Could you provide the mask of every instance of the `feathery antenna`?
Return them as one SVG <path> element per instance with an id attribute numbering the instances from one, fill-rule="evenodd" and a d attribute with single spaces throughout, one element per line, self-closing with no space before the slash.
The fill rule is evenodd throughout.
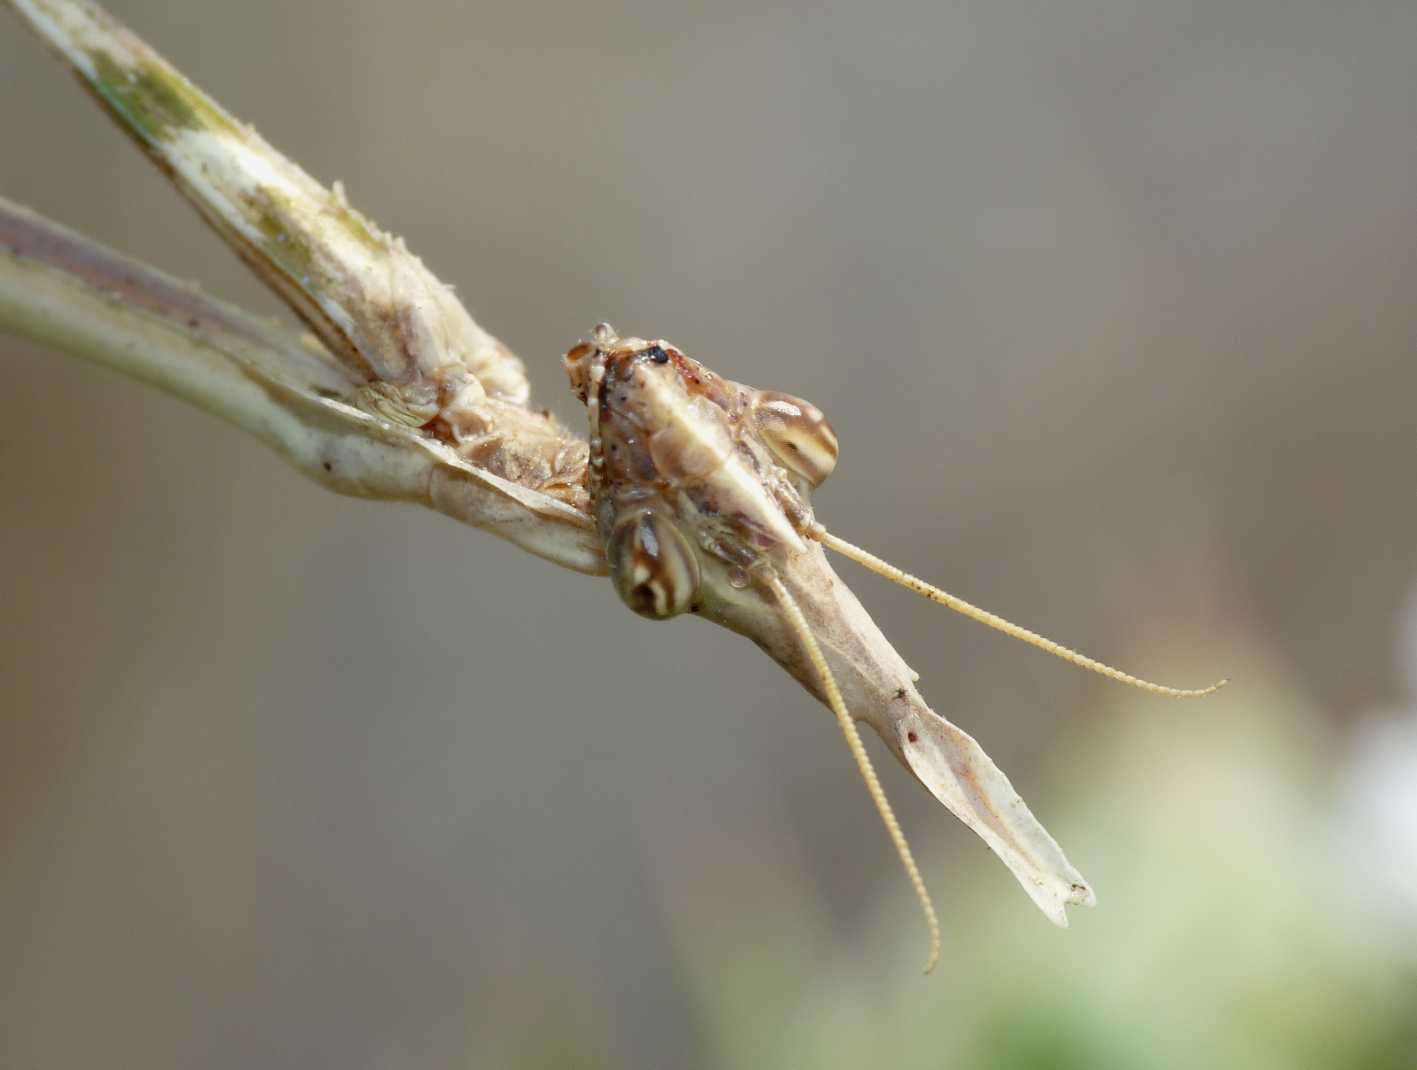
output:
<path id="1" fill-rule="evenodd" d="M 806 533 L 827 547 L 840 553 L 868 569 L 926 598 L 1000 632 L 1029 644 L 1082 668 L 1150 693 L 1176 698 L 1194 698 L 1212 694 L 1228 683 L 1226 678 L 1208 687 L 1197 689 L 1181 689 L 1158 684 L 1134 676 L 1086 656 L 920 580 L 863 549 L 832 534 L 817 524 Z"/>
<path id="2" fill-rule="evenodd" d="M 941 951 L 941 930 L 936 912 L 909 845 L 882 787 L 853 720 L 818 643 L 796 601 L 775 573 L 768 570 L 763 576 L 800 641 L 820 680 L 829 705 L 836 717 L 847 744 L 916 894 L 929 928 L 931 948 L 924 972 L 930 974 L 938 963 Z"/>

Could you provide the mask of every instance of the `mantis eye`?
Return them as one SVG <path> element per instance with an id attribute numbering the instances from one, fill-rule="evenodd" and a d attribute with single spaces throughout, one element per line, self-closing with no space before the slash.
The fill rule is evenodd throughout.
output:
<path id="1" fill-rule="evenodd" d="M 838 456 L 838 439 L 822 412 L 812 404 L 794 396 L 778 392 L 760 391 L 754 404 L 753 416 L 761 437 L 780 464 L 815 488 L 833 472 Z"/>
<path id="2" fill-rule="evenodd" d="M 698 592 L 701 576 L 698 560 L 693 549 L 671 520 L 646 509 L 628 515 L 617 523 L 607 544 L 607 556 L 612 581 L 619 596 L 634 613 L 653 619 L 665 619 L 682 613 L 690 607 Z"/>

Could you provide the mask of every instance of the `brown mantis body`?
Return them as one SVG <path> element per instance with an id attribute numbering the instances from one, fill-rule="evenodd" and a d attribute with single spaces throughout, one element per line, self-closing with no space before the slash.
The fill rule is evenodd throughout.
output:
<path id="1" fill-rule="evenodd" d="M 1154 692 L 1180 697 L 1198 694 L 1154 685 L 1099 664 L 956 599 L 829 534 L 814 518 L 808 493 L 835 469 L 838 438 L 816 406 L 790 395 L 761 391 L 723 378 L 663 340 L 621 338 L 605 323 L 564 358 L 573 389 L 587 406 L 590 424 L 589 495 L 617 593 L 633 611 L 658 620 L 692 612 L 754 638 L 800 677 L 832 710 L 926 915 L 931 937 L 930 969 L 939 958 L 940 934 L 937 916 L 913 856 L 862 744 L 852 715 L 808 613 L 830 637 L 833 652 L 850 661 L 839 635 L 872 635 L 854 624 L 850 605 L 841 605 L 816 543 L 830 545 L 909 588 L 1088 668 Z M 1056 854 L 1051 867 L 1067 886 L 1054 887 L 1025 864 L 1013 868 L 1054 920 L 1063 920 L 1062 903 L 1093 905 L 1096 897 L 1029 815 L 1015 795 L 1009 816 L 983 791 L 974 805 L 1032 846 L 1031 854 Z M 938 732 L 948 725 L 928 710 L 912 710 L 914 674 L 906 671 L 883 718 L 864 713 L 907 766 L 934 788 L 921 770 L 939 771 Z M 997 770 L 956 743 L 959 785 L 978 785 Z M 900 672 L 878 653 L 877 672 Z"/>
<path id="2" fill-rule="evenodd" d="M 911 671 L 826 561 L 828 547 L 937 602 L 1091 670 L 1158 694 L 1205 695 L 1150 684 L 1093 661 L 926 584 L 829 533 L 815 518 L 808 495 L 836 466 L 837 440 L 821 413 L 804 400 L 727 381 L 665 342 L 620 337 L 603 324 L 565 357 L 572 384 L 589 410 L 588 444 L 530 405 L 524 368 L 403 245 L 350 207 L 338 185 L 329 191 L 241 124 L 97 6 L 63 0 L 10 1 L 248 264 L 320 337 L 322 349 L 271 328 L 0 201 L 0 312 L 21 330 L 137 375 L 249 429 L 321 483 L 344 494 L 419 501 L 580 573 L 608 574 L 631 610 L 658 619 L 693 613 L 749 637 L 832 710 L 925 911 L 937 961 L 940 929 L 922 878 L 857 733 L 856 720 L 868 722 L 907 769 L 996 852 L 1051 921 L 1066 926 L 1065 906 L 1093 904 L 1093 892 L 975 740 L 925 705 Z M 42 298 L 70 311 L 70 317 L 26 316 Z"/>

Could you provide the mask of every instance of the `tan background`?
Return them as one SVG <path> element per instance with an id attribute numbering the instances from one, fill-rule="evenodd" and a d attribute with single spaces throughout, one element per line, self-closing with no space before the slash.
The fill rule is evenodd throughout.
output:
<path id="1" fill-rule="evenodd" d="M 842 533 L 960 593 L 1113 662 L 1178 684 L 1237 677 L 1210 709 L 1116 692 L 843 565 L 843 573 L 922 674 L 924 693 L 982 741 L 1098 888 L 1102 906 L 1058 935 L 1034 915 L 1007 872 L 897 769 L 884 770 L 924 859 L 948 932 L 946 978 L 914 978 L 920 921 L 828 717 L 750 645 L 693 621 L 654 626 L 630 617 L 606 584 L 560 571 L 434 514 L 342 500 L 306 484 L 255 443 L 210 418 L 80 362 L 0 337 L 0 1064 L 8 1066 L 824 1065 L 838 1054 L 780 1040 L 787 1007 L 805 1036 L 842 1016 L 812 993 L 827 971 L 850 1007 L 899 989 L 914 1008 L 867 1018 L 892 1039 L 978 1022 L 959 976 L 995 962 L 990 945 L 968 951 L 981 911 L 1014 935 L 1009 961 L 1025 972 L 1038 956 L 1072 955 L 1068 984 L 1107 996 L 1156 979 L 1122 949 L 1177 923 L 1175 900 L 1262 862 L 1210 850 L 1207 830 L 1252 810 L 1245 777 L 1268 774 L 1268 742 L 1236 771 L 1237 805 L 1198 826 L 1204 874 L 1164 849 L 1144 865 L 1147 889 L 1104 875 L 1127 810 L 1173 784 L 1187 813 L 1212 763 L 1234 765 L 1231 729 L 1262 706 L 1268 725 L 1305 756 L 1278 809 L 1305 833 L 1344 814 L 1358 736 L 1406 693 L 1399 621 L 1417 575 L 1417 8 L 1408 3 L 805 4 L 113 3 L 113 10 L 240 116 L 325 181 L 341 178 L 353 199 L 454 283 L 477 315 L 529 362 L 536 395 L 576 420 L 558 356 L 596 320 L 669 338 L 729 376 L 804 394 L 831 416 L 844 448 L 818 513 Z M 9 13 L 0 13 L 0 192 L 238 302 L 278 308 Z M 1282 1002 L 1290 967 L 1270 969 L 1213 933 L 1188 950 L 1185 994 L 1214 991 L 1239 974 L 1263 974 Z M 792 954 L 739 964 L 732 983 L 706 982 L 705 957 L 755 933 L 815 919 Z M 1175 1066 L 1207 1057 L 1203 1013 L 1167 1048 Z M 1097 771 L 1136 767 L 1135 781 L 1108 806 L 1089 793 Z M 1159 1028 L 1165 996 L 1119 1012 L 1135 1038 Z M 1373 943 L 1401 949 L 1412 931 L 1374 914 Z M 1236 915 L 1243 932 L 1273 911 L 1264 896 Z M 1136 750 L 1110 750 L 1136 723 L 1156 731 Z M 981 1065 L 1075 1065 L 1027 1052 Z M 896 1065 L 936 1066 L 940 1049 L 893 1056 Z"/>

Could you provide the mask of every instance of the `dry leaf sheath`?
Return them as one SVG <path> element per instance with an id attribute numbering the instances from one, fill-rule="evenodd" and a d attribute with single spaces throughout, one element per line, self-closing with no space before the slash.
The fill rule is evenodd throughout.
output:
<path id="1" fill-rule="evenodd" d="M 924 595 L 1090 669 L 1167 694 L 1196 694 L 1145 684 L 963 603 L 831 535 L 813 516 L 808 495 L 836 464 L 836 441 L 824 417 L 805 401 L 727 381 L 663 341 L 620 338 L 604 324 L 566 356 L 573 384 L 588 407 L 589 443 L 531 405 L 521 360 L 475 322 L 457 298 L 405 246 L 348 205 L 339 185 L 326 189 L 204 94 L 96 5 L 54 0 L 11 0 L 12 5 L 238 254 L 309 325 L 319 342 L 262 321 L 0 200 L 0 325 L 144 379 L 256 434 L 302 470 L 338 493 L 420 502 L 576 571 L 609 575 L 634 610 L 658 618 L 693 612 L 749 637 L 834 712 L 926 912 L 936 959 L 939 931 L 922 880 L 856 733 L 856 719 L 871 725 L 906 768 L 992 848 L 1051 921 L 1066 926 L 1066 905 L 1093 905 L 1094 894 L 976 741 L 925 705 L 910 671 L 827 561 L 823 544 Z"/>

